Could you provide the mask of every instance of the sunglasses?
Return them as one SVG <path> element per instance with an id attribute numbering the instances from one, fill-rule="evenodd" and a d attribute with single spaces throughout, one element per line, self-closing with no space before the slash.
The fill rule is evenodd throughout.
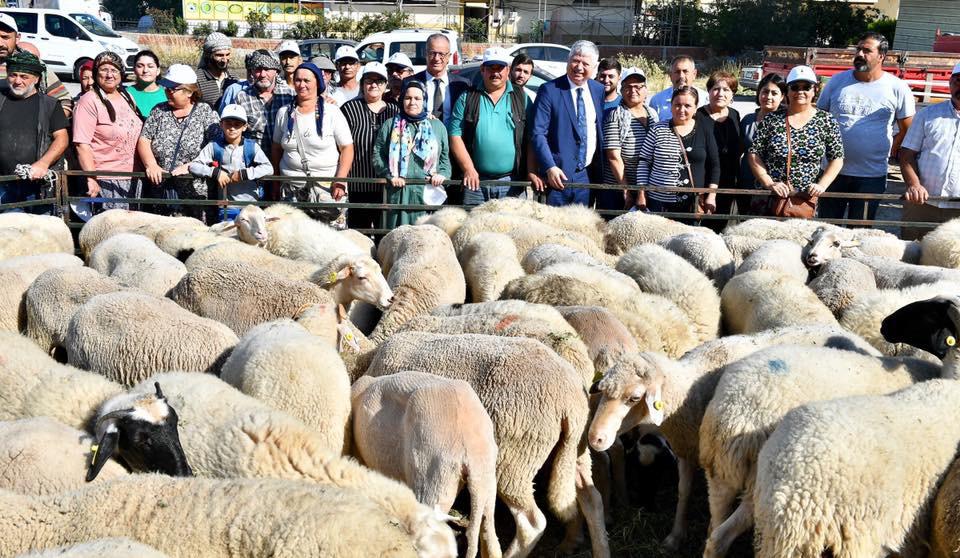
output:
<path id="1" fill-rule="evenodd" d="M 789 91 L 796 92 L 803 91 L 805 92 L 813 90 L 813 84 L 807 83 L 795 83 L 789 85 Z"/>

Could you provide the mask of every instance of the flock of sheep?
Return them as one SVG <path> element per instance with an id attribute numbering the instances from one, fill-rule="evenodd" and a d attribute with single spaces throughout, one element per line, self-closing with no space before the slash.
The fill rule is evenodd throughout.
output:
<path id="1" fill-rule="evenodd" d="M 79 233 L 80 259 L 68 228 L 57 217 L 0 214 L 0 424 L 0 556 L 390 556 L 453 557 L 461 550 L 468 557 L 528 556 L 553 518 L 567 527 L 561 548 L 573 549 L 587 532 L 593 557 L 611 556 L 605 527 L 612 495 L 624 493 L 624 448 L 645 433 L 658 433 L 678 460 L 678 502 L 663 549 L 704 548 L 704 557 L 725 556 L 736 538 L 753 528 L 755 554 L 762 557 L 960 556 L 960 423 L 960 346 L 960 220 L 947 222 L 918 242 L 905 242 L 887 233 L 802 221 L 747 220 L 718 234 L 649 214 L 630 213 L 607 222 L 586 207 L 552 208 L 520 199 L 490 201 L 470 213 L 449 207 L 389 233 L 377 244 L 355 231 L 335 231 L 289 206 L 245 207 L 234 222 L 208 227 L 196 220 L 111 209 L 91 219 Z M 698 467 L 706 475 L 711 522 L 705 543 L 689 535 L 686 517 Z M 493 521 L 498 497 L 516 524 L 514 539 L 500 542 Z M 470 494 L 466 518 L 448 515 L 463 488 Z"/>

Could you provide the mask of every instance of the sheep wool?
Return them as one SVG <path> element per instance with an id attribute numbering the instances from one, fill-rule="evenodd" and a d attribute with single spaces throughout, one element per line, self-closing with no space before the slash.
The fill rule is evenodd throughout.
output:
<path id="1" fill-rule="evenodd" d="M 155 373 L 168 370 L 217 373 L 238 339 L 228 327 L 216 321 L 200 317 L 184 309 L 171 300 L 134 292 L 114 292 L 95 296 L 75 312 L 68 326 L 65 345 L 70 364 L 99 374 L 125 385 L 132 385 Z"/>
<path id="2" fill-rule="evenodd" d="M 936 266 L 953 269 L 960 269 L 960 218 L 947 221 L 925 235 L 921 241 L 921 250 L 920 263 L 924 265 Z"/>
<path id="3" fill-rule="evenodd" d="M 140 558 L 169 558 L 169 555 L 160 552 L 152 547 L 137 542 L 127 537 L 119 537 L 115 538 L 103 538 L 72 545 L 66 545 L 42 551 L 30 552 L 22 555 L 18 558 L 127 558 L 133 556 Z"/>
<path id="4" fill-rule="evenodd" d="M 0 283 L 4 287 L 0 292 L 0 331 L 17 332 L 23 331 L 26 327 L 27 317 L 23 300 L 26 292 L 34 280 L 42 273 L 50 269 L 70 267 L 79 267 L 84 264 L 80 259 L 70 254 L 60 253 L 48 253 L 39 255 L 19 256 L 0 261 Z"/>
<path id="5" fill-rule="evenodd" d="M 556 244 L 542 244 L 529 250 L 521 261 L 521 266 L 525 272 L 531 274 L 536 273 L 545 268 L 558 263 L 577 263 L 587 265 L 599 266 L 604 264 L 591 256 L 583 252 L 567 246 Z"/>
<path id="6" fill-rule="evenodd" d="M 103 274 L 115 278 L 122 286 L 136 288 L 155 296 L 165 296 L 187 272 L 183 263 L 158 248 L 154 242 L 139 234 L 121 233 L 110 237 L 97 245 L 88 258 L 90 267 Z"/>
<path id="7" fill-rule="evenodd" d="M 0 489 L 27 495 L 44 495 L 61 493 L 81 488 L 86 485 L 85 478 L 92 457 L 91 445 L 94 439 L 87 433 L 65 425 L 51 418 L 42 416 L 0 423 Z M 126 469 L 115 461 L 108 461 L 93 482 L 104 482 L 110 479 L 128 476 Z"/>
<path id="8" fill-rule="evenodd" d="M 751 271 L 762 270 L 775 271 L 792 277 L 806 284 L 810 273 L 808 269 L 804 264 L 802 256 L 802 246 L 789 240 L 768 240 L 750 253 L 737 268 L 735 274 L 740 275 Z"/>
<path id="9" fill-rule="evenodd" d="M 607 309 L 597 306 L 559 306 L 555 308 L 577 333 L 586 345 L 596 373 L 601 376 L 622 354 L 632 352 L 640 352 L 636 341 L 622 322 L 618 319 Z M 600 379 L 595 375 L 594 380 Z"/>
<path id="10" fill-rule="evenodd" d="M 713 281 L 718 291 L 722 289 L 728 280 L 733 276 L 736 265 L 733 256 L 721 236 L 708 234 L 683 233 L 660 240 L 660 245 L 683 258 Z"/>
<path id="11" fill-rule="evenodd" d="M 656 243 L 669 237 L 684 233 L 714 235 L 713 231 L 704 227 L 694 227 L 653 214 L 638 211 L 626 213 L 618 216 L 609 222 L 605 239 L 605 252 L 619 256 L 637 244 Z"/>
<path id="12" fill-rule="evenodd" d="M 432 225 L 437 227 L 444 231 L 448 236 L 452 237 L 468 217 L 468 213 L 461 208 L 453 207 L 444 207 L 434 213 L 430 213 L 421 217 L 416 221 L 415 225 Z"/>
<path id="13" fill-rule="evenodd" d="M 792 325 L 836 325 L 837 321 L 831 312 L 803 282 L 791 276 L 771 270 L 759 270 L 737 275 L 728 282 L 721 294 L 721 312 L 726 329 L 730 334 L 751 333 Z"/>
<path id="14" fill-rule="evenodd" d="M 0 215 L 0 260 L 18 256 L 33 255 L 47 253 L 60 253 L 73 254 L 74 250 L 73 238 L 69 229 L 61 218 L 48 215 L 35 215 L 19 212 L 7 212 Z"/>
<path id="15" fill-rule="evenodd" d="M 492 199 L 474 208 L 471 215 L 486 213 L 513 214 L 531 218 L 550 226 L 560 229 L 580 234 L 591 239 L 598 247 L 603 245 L 607 225 L 605 220 L 600 215 L 590 208 L 577 204 L 560 207 L 554 207 L 531 200 L 513 197 L 497 199 Z"/>
<path id="16" fill-rule="evenodd" d="M 960 460 L 955 460 L 946 475 L 938 491 L 933 509 L 931 545 L 931 558 L 955 558 L 960 547 Z"/>
<path id="17" fill-rule="evenodd" d="M 519 261 L 515 245 L 510 237 L 501 233 L 483 232 L 473 237 L 459 254 L 459 258 L 471 297 L 472 302 L 483 302 L 497 300 L 506 284 L 512 279 L 525 275 Z"/>
<path id="18" fill-rule="evenodd" d="M 145 233 L 149 235 L 151 231 L 159 231 L 167 227 L 174 227 L 180 224 L 195 224 L 200 222 L 195 219 L 182 217 L 168 217 L 146 212 L 117 209 L 111 209 L 98 214 L 85 223 L 79 234 L 79 244 L 84 258 L 88 258 L 90 254 L 99 243 L 113 235 L 132 231 L 145 225 L 156 223 L 163 223 L 158 227 L 150 230 L 140 229 Z"/>
<path id="19" fill-rule="evenodd" d="M 90 485 L 76 491 L 53 496 L 29 497 L 0 491 L 0 555 L 9 556 L 108 537 L 126 537 L 173 557 L 245 558 L 274 557 L 342 557 L 378 556 L 412 558 L 418 555 L 409 537 L 378 507 L 354 491 L 330 486 L 316 486 L 280 480 L 171 478 L 159 475 L 135 475 L 128 478 Z"/>
<path id="20" fill-rule="evenodd" d="M 721 238 L 733 258 L 733 262 L 735 266 L 739 266 L 750 254 L 764 244 L 767 240 L 750 236 L 722 234 Z"/>
<path id="21" fill-rule="evenodd" d="M 819 557 L 825 551 L 837 556 L 922 555 L 927 552 L 931 510 L 937 487 L 953 461 L 960 438 L 960 421 L 946 420 L 960 405 L 960 381 L 938 379 L 920 383 L 890 395 L 848 397 L 804 405 L 788 413 L 760 451 L 754 496 L 757 558 L 789 557 Z"/>
<path id="22" fill-rule="evenodd" d="M 350 384 L 346 369 L 334 346 L 309 333 L 302 326 L 291 320 L 278 320 L 261 324 L 249 330 L 239 342 L 225 363 L 220 375 L 221 379 L 248 395 L 274 408 L 288 413 L 316 431 L 323 444 L 324 451 L 342 455 L 349 449 L 350 431 Z"/>
<path id="23" fill-rule="evenodd" d="M 458 254 L 474 236 L 482 232 L 496 232 L 505 234 L 511 237 L 521 257 L 536 246 L 547 243 L 563 245 L 585 253 L 601 261 L 607 261 L 607 256 L 595 241 L 581 233 L 565 230 L 522 215 L 506 213 L 478 213 L 469 217 L 451 238 L 454 247 Z"/>
<path id="24" fill-rule="evenodd" d="M 875 292 L 877 287 L 874 275 L 871 269 L 856 260 L 844 258 L 829 261 L 819 268 L 816 276 L 807 285 L 839 320 L 846 309 L 859 296 Z"/>

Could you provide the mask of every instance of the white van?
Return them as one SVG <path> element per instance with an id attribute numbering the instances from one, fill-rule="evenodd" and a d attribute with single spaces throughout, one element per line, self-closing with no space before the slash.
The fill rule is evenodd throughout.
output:
<path id="1" fill-rule="evenodd" d="M 451 52 L 450 65 L 457 65 L 461 63 L 461 57 L 457 32 L 444 29 L 432 29 L 419 28 L 415 29 L 400 29 L 388 32 L 380 32 L 369 35 L 355 46 L 362 64 L 373 61 L 383 63 L 393 54 L 403 51 L 410 59 L 416 72 L 426 69 L 426 41 L 429 36 L 436 33 L 444 34 L 450 41 Z"/>
<path id="2" fill-rule="evenodd" d="M 124 62 L 126 73 L 132 73 L 135 55 L 140 49 L 136 43 L 116 33 L 96 17 L 87 13 L 48 9 L 10 8 L 0 8 L 0 12 L 10 15 L 16 21 L 20 35 L 20 40 L 33 44 L 40 51 L 42 61 L 55 73 L 72 75 L 75 80 L 79 80 L 79 67 L 88 60 L 92 60 L 101 52 L 108 50 L 118 54 Z"/>

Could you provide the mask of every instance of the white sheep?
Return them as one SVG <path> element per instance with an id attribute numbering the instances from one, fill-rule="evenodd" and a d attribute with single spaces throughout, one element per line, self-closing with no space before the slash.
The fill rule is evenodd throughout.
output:
<path id="1" fill-rule="evenodd" d="M 840 258 L 829 261 L 818 269 L 815 277 L 809 281 L 808 286 L 831 311 L 839 319 L 848 306 L 859 296 L 877 291 L 875 276 L 872 270 L 860 262 L 847 258 Z"/>
<path id="2" fill-rule="evenodd" d="M 31 256 L 19 256 L 0 260 L 0 285 L 4 285 L 0 292 L 0 331 L 19 332 L 26 328 L 27 317 L 24 302 L 24 296 L 29 287 L 36 278 L 44 272 L 51 269 L 73 267 L 79 267 L 84 264 L 80 259 L 70 254 L 60 253 L 47 253 Z"/>
<path id="3" fill-rule="evenodd" d="M 89 256 L 89 266 L 102 274 L 112 277 L 123 286 L 135 288 L 156 296 L 164 296 L 177 284 L 187 271 L 183 263 L 158 248 L 154 242 L 138 234 L 120 233 L 112 236 L 98 244 Z"/>
<path id="4" fill-rule="evenodd" d="M 716 235 L 692 233 L 683 233 L 660 240 L 660 245 L 682 257 L 712 280 L 719 292 L 734 273 L 736 265 L 733 256 L 724 241 L 723 237 Z"/>
<path id="5" fill-rule="evenodd" d="M 184 262 L 196 251 L 215 244 L 234 244 L 239 242 L 235 239 L 217 234 L 205 228 L 196 229 L 181 227 L 173 227 L 162 231 L 153 236 L 153 241 L 160 250 L 180 261 Z"/>
<path id="6" fill-rule="evenodd" d="M 920 264 L 954 269 L 960 269 L 960 251 L 957 247 L 957 240 L 960 236 L 960 219 L 951 219 L 924 235 L 921 241 L 921 253 Z"/>
<path id="7" fill-rule="evenodd" d="M 772 270 L 759 270 L 737 275 L 731 279 L 724 288 L 721 294 L 721 305 L 723 320 L 728 333 L 751 333 L 784 326 L 809 324 L 836 325 L 837 321 L 831 312 L 803 282 L 791 276 Z"/>
<path id="8" fill-rule="evenodd" d="M 137 475 L 88 486 L 80 490 L 55 496 L 29 497 L 0 491 L 0 554 L 6 556 L 86 542 L 93 539 L 123 536 L 173 556 L 202 556 L 212 558 L 239 558 L 324 556 L 411 558 L 418 555 L 415 545 L 394 519 L 356 491 L 329 486 L 318 486 L 273 479 L 178 479 L 155 475 Z"/>
<path id="9" fill-rule="evenodd" d="M 154 392 L 154 382 L 161 384 L 170 406 L 180 415 L 179 436 L 188 461 L 195 474 L 202 477 L 239 478 L 269 477 L 305 481 L 355 490 L 376 504 L 391 517 L 412 537 L 417 548 L 426 556 L 450 556 L 455 555 L 453 534 L 443 521 L 446 517 L 418 503 L 409 488 L 367 469 L 352 460 L 324 450 L 324 443 L 316 432 L 291 416 L 241 393 L 213 375 L 189 373 L 162 373 L 154 376 L 104 404 L 105 409 L 124 407 L 132 400 Z M 154 444 L 163 444 L 165 440 L 155 439 Z M 369 550 L 361 544 L 364 554 Z"/>
<path id="10" fill-rule="evenodd" d="M 592 484 L 590 457 L 582 438 L 589 411 L 583 380 L 572 367 L 541 343 L 531 339 L 468 334 L 453 335 L 408 332 L 394 334 L 380 345 L 367 372 L 368 376 L 381 376 L 408 370 L 419 370 L 448 378 L 465 380 L 473 387 L 493 421 L 498 448 L 497 469 L 498 494 L 510 510 L 517 524 L 517 535 L 505 554 L 526 556 L 542 535 L 547 521 L 533 499 L 533 478 L 552 453 L 553 463 L 546 489 L 549 507 L 562 522 L 576 518 L 578 504 L 586 517 L 595 557 L 609 556 L 600 498 Z"/>
<path id="11" fill-rule="evenodd" d="M 757 457 L 763 444 L 786 413 L 797 406 L 810 402 L 854 395 L 883 394 L 898 390 L 918 382 L 940 377 L 941 366 L 920 359 L 891 357 L 881 358 L 831 348 L 789 346 L 778 346 L 759 351 L 726 367 L 704 415 L 700 433 L 700 465 L 706 471 L 711 515 L 710 532 L 704 556 L 725 556 L 735 539 L 753 524 L 752 509 Z M 738 496 L 742 500 L 733 515 L 727 515 Z"/>
<path id="12" fill-rule="evenodd" d="M 469 217 L 459 228 L 452 237 L 454 249 L 459 253 L 473 236 L 482 232 L 496 232 L 508 235 L 513 240 L 519 255 L 524 255 L 535 246 L 548 243 L 564 245 L 586 253 L 601 261 L 606 261 L 608 257 L 595 240 L 581 233 L 565 230 L 522 215 L 506 213 L 478 213 Z"/>
<path id="13" fill-rule="evenodd" d="M 458 255 L 470 293 L 470 297 L 473 302 L 484 302 L 498 299 L 505 285 L 511 280 L 525 274 L 520 264 L 515 245 L 510 237 L 500 233 L 484 232 L 475 235 Z"/>
<path id="14" fill-rule="evenodd" d="M 737 224 L 727 227 L 723 232 L 723 236 L 743 236 L 761 240 L 788 240 L 802 246 L 806 244 L 811 235 L 819 228 L 824 227 L 833 230 L 839 229 L 840 227 L 816 221 L 804 219 L 794 219 L 780 220 L 760 218 L 752 218 Z"/>
<path id="15" fill-rule="evenodd" d="M 379 472 L 409 485 L 420 502 L 445 512 L 451 508 L 458 493 L 465 484 L 470 494 L 470 520 L 467 530 L 466 558 L 477 557 L 482 528 L 484 556 L 495 558 L 502 555 L 494 527 L 494 511 L 497 489 L 496 469 L 497 451 L 493 425 L 477 395 L 467 382 L 424 373 L 407 371 L 378 378 L 363 376 L 352 386 L 351 397 L 353 411 L 355 451 L 361 462 Z"/>
<path id="16" fill-rule="evenodd" d="M 226 242 L 200 248 L 190 255 L 184 263 L 188 271 L 201 266 L 209 266 L 217 262 L 232 262 L 239 261 L 250 264 L 292 280 L 319 282 L 326 279 L 319 277 L 319 266 L 311 262 L 294 260 L 285 257 L 277 256 L 262 248 L 238 242 Z"/>
<path id="17" fill-rule="evenodd" d="M 67 327 L 74 311 L 95 295 L 122 290 L 121 285 L 115 280 L 87 267 L 68 267 L 48 270 L 37 276 L 24 295 L 24 304 L 26 312 L 26 326 L 25 335 L 31 338 L 42 348 L 52 354 L 55 349 L 63 350 Z"/>
<path id="18" fill-rule="evenodd" d="M 922 556 L 928 552 L 929 516 L 938 485 L 954 459 L 960 439 L 960 421 L 948 420 L 960 405 L 960 381 L 939 379 L 923 382 L 891 395 L 847 397 L 803 405 L 787 414 L 759 452 L 754 500 L 757 558 L 841 556 Z"/>
<path id="19" fill-rule="evenodd" d="M 185 309 L 199 316 L 215 320 L 227 326 L 238 335 L 243 335 L 256 325 L 282 318 L 292 318 L 305 308 L 315 304 L 333 305 L 334 301 L 329 292 L 314 284 L 305 281 L 291 280 L 241 261 L 233 262 L 220 262 L 207 266 L 194 266 L 170 291 L 169 298 Z"/>
<path id="20" fill-rule="evenodd" d="M 468 217 L 468 213 L 459 207 L 444 207 L 433 213 L 429 213 L 421 217 L 416 221 L 415 225 L 432 225 L 437 227 L 444 231 L 448 236 L 452 237 Z"/>
<path id="21" fill-rule="evenodd" d="M 931 558 L 950 558 L 956 556 L 957 549 L 960 548 L 960 514 L 957 509 L 960 504 L 960 460 L 955 460 L 946 475 L 938 490 L 932 513 L 932 534 L 930 538 Z"/>
<path id="22" fill-rule="evenodd" d="M 604 247 L 607 253 L 619 256 L 637 244 L 656 243 L 669 237 L 685 233 L 712 235 L 715 234 L 708 228 L 691 226 L 657 215 L 638 211 L 626 213 L 611 220 L 608 224 Z"/>
<path id="23" fill-rule="evenodd" d="M 602 375 L 623 353 L 636 352 L 640 350 L 635 339 L 619 319 L 607 309 L 597 306 L 559 306 L 555 308 L 578 334 L 587 347 L 595 370 L 600 375 L 593 378 L 597 381 Z"/>
<path id="24" fill-rule="evenodd" d="M 776 271 L 792 277 L 804 283 L 808 281 L 810 273 L 809 269 L 805 266 L 801 255 L 802 247 L 794 242 L 787 240 L 770 240 L 765 242 L 749 254 L 737 268 L 735 274 L 740 275 L 751 271 L 762 270 Z"/>
<path id="25" fill-rule="evenodd" d="M 339 235 L 347 239 L 360 249 L 363 253 L 367 254 L 374 258 L 376 257 L 376 245 L 370 236 L 353 229 L 344 229 L 337 231 Z"/>
<path id="26" fill-rule="evenodd" d="M 723 234 L 721 237 L 726 247 L 732 256 L 734 265 L 738 266 L 754 251 L 768 241 L 765 239 L 742 235 L 735 235 Z"/>
<path id="27" fill-rule="evenodd" d="M 170 558 L 168 554 L 162 553 L 154 548 L 135 541 L 127 537 L 107 537 L 74 544 L 70 544 L 44 550 L 31 552 L 19 555 L 18 558 L 126 558 L 133 556 L 140 558 Z"/>
<path id="28" fill-rule="evenodd" d="M 42 416 L 11 421 L 0 422 L 0 489 L 28 495 L 44 495 L 61 493 L 81 488 L 86 484 L 85 478 L 91 461 L 93 439 L 88 433 L 65 425 L 49 417 Z M 95 482 L 103 482 L 107 480 L 127 476 L 127 470 L 117 462 L 111 460 L 101 470 Z"/>
<path id="29" fill-rule="evenodd" d="M 686 316 L 693 326 L 698 344 L 718 336 L 720 322 L 720 296 L 711 281 L 695 267 L 679 256 L 656 244 L 642 244 L 633 247 L 621 256 L 616 266 L 617 270 L 632 278 L 643 292 L 658 295 L 674 303 Z"/>
<path id="30" fill-rule="evenodd" d="M 547 243 L 539 245 L 532 248 L 522 257 L 521 266 L 526 273 L 532 274 L 554 264 L 561 263 L 578 263 L 588 265 L 605 265 L 601 261 L 579 250 L 564 245 Z"/>
<path id="31" fill-rule="evenodd" d="M 19 212 L 7 212 L 0 215 L 0 260 L 18 256 L 31 255 L 46 253 L 62 253 L 73 254 L 74 250 L 73 238 L 69 229 L 61 218 L 47 215 L 36 215 Z"/>
<path id="32" fill-rule="evenodd" d="M 268 223 L 278 218 L 268 219 L 263 209 L 253 204 L 243 206 L 243 207 L 232 221 L 226 221 L 211 225 L 209 231 L 230 238 L 235 238 L 246 244 L 263 246 L 267 243 L 269 236 Z"/>
<path id="33" fill-rule="evenodd" d="M 668 549 L 676 550 L 686 535 L 686 515 L 699 448 L 699 431 L 704 413 L 725 366 L 762 348 L 780 344 L 788 344 L 835 347 L 880 356 L 878 352 L 865 341 L 836 326 L 792 326 L 754 334 L 723 337 L 704 343 L 675 361 L 651 352 L 623 355 L 615 365 L 607 371 L 597 386 L 600 396 L 588 434 L 589 445 L 596 451 L 605 451 L 612 446 L 618 434 L 626 432 L 644 422 L 661 422 L 660 427 L 678 457 L 679 476 L 677 509 L 672 529 L 664 544 Z M 657 400 L 663 401 L 657 410 Z"/>
<path id="34" fill-rule="evenodd" d="M 487 213 L 512 214 L 531 218 L 553 227 L 580 234 L 592 240 L 599 246 L 603 245 L 607 225 L 603 217 L 588 207 L 576 204 L 559 207 L 550 206 L 535 201 L 514 197 L 492 199 L 472 209 L 471 216 Z"/>
<path id="35" fill-rule="evenodd" d="M 182 226 L 194 227 L 198 224 L 202 227 L 202 223 L 195 219 L 184 217 L 169 217 L 146 212 L 117 209 L 111 209 L 98 214 L 85 223 L 79 234 L 78 238 L 81 251 L 86 259 L 99 243 L 113 235 L 126 232 L 131 232 L 146 225 L 157 224 L 159 225 L 149 230 L 142 229 L 141 234 L 149 236 L 152 241 L 151 231 L 159 232 L 169 227 Z"/>
<path id="36" fill-rule="evenodd" d="M 237 336 L 226 326 L 216 321 L 200 317 L 184 309 L 172 301 L 137 292 L 116 292 L 94 296 L 75 312 L 68 326 L 65 343 L 69 364 L 101 374 L 110 379 L 128 385 L 134 384 L 152 374 L 167 370 L 178 370 L 216 373 L 238 340 Z"/>
<path id="37" fill-rule="evenodd" d="M 394 294 L 393 302 L 383 315 L 370 337 L 375 344 L 381 342 L 408 320 L 414 316 L 426 313 L 443 304 L 464 303 L 466 294 L 466 285 L 464 276 L 450 240 L 439 228 L 427 225 L 412 226 L 404 225 L 393 230 L 381 240 L 378 249 L 378 257 L 387 276 L 387 281 Z"/>
<path id="38" fill-rule="evenodd" d="M 349 447 L 350 433 L 350 384 L 346 369 L 334 346 L 311 334 L 300 325 L 290 320 L 279 320 L 261 324 L 251 329 L 242 337 L 222 368 L 220 378 L 244 393 L 293 416 L 315 430 L 324 444 L 322 449 L 335 454 L 345 454 Z"/>

